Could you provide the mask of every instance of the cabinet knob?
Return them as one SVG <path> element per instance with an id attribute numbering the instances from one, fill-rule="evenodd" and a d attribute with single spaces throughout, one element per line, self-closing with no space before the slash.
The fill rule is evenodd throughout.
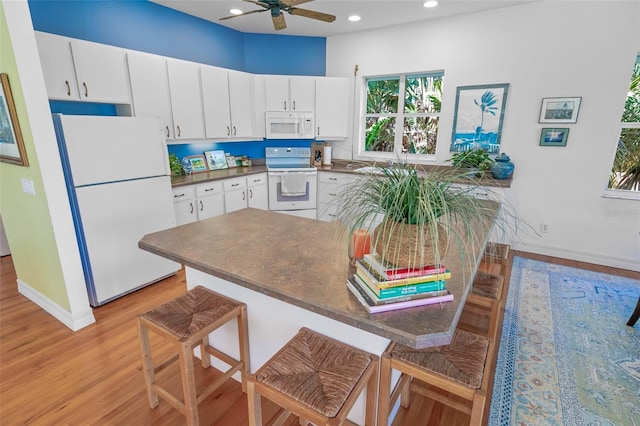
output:
<path id="1" fill-rule="evenodd" d="M 226 126 L 227 132 L 227 136 L 230 136 L 230 127 L 228 126 Z"/>
<path id="2" fill-rule="evenodd" d="M 88 88 L 86 82 L 83 82 L 83 85 L 85 89 L 85 97 L 88 97 Z"/>
<path id="3" fill-rule="evenodd" d="M 175 193 L 174 198 L 179 198 L 185 196 L 185 193 L 181 193 L 183 194 L 176 194 Z"/>
<path id="4" fill-rule="evenodd" d="M 246 193 L 244 190 L 242 193 L 242 196 L 243 202 L 246 198 Z"/>
<path id="5" fill-rule="evenodd" d="M 292 104 L 293 110 L 296 110 L 296 104 L 295 99 Z"/>
<path id="6" fill-rule="evenodd" d="M 181 130 L 179 124 L 177 127 L 176 125 L 177 131 L 177 136 L 180 137 L 181 135 Z"/>
<path id="7" fill-rule="evenodd" d="M 203 204 L 202 200 L 199 200 L 200 208 L 201 213 L 203 210 Z"/>
<path id="8" fill-rule="evenodd" d="M 169 138 L 170 136 L 170 131 L 168 126 L 164 126 L 166 127 L 166 137 Z"/>
<path id="9" fill-rule="evenodd" d="M 320 135 L 320 129 L 318 125 L 317 130 L 317 135 Z"/>
<path id="10" fill-rule="evenodd" d="M 67 79 L 66 81 L 65 79 L 65 83 L 67 87 L 67 95 L 70 96 L 70 85 Z"/>
<path id="11" fill-rule="evenodd" d="M 249 189 L 249 198 L 253 198 L 253 196 L 252 189 Z"/>
<path id="12" fill-rule="evenodd" d="M 233 135 L 236 136 L 237 134 L 236 128 L 237 127 L 233 126 Z"/>
<path id="13" fill-rule="evenodd" d="M 190 202 L 190 213 L 192 214 L 194 213 L 194 209 L 193 202 Z"/>
<path id="14" fill-rule="evenodd" d="M 284 110 L 288 109 L 287 108 L 287 103 L 285 99 L 284 104 Z"/>

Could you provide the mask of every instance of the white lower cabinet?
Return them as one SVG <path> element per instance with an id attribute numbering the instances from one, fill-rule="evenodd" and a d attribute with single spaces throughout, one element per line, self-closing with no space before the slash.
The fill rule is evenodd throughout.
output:
<path id="1" fill-rule="evenodd" d="M 195 186 L 191 185 L 187 186 L 176 187 L 172 189 L 173 195 L 174 208 L 176 219 L 176 226 L 194 222 L 198 220 L 196 205 Z"/>
<path id="2" fill-rule="evenodd" d="M 225 213 L 225 206 L 222 181 L 214 181 L 195 185 L 197 201 L 196 206 L 198 214 L 198 220 L 202 220 L 208 218 L 221 215 Z"/>
<path id="3" fill-rule="evenodd" d="M 318 172 L 318 189 L 317 212 L 317 220 L 332 221 L 336 219 L 342 192 L 354 181 L 354 177 L 348 174 L 327 172 Z"/>
<path id="4" fill-rule="evenodd" d="M 248 203 L 247 186 L 245 177 L 239 177 L 237 178 L 226 179 L 223 181 L 224 187 L 225 209 L 227 214 L 228 213 L 248 207 Z"/>
<path id="5" fill-rule="evenodd" d="M 262 173 L 260 174 L 252 175 L 247 177 L 248 201 L 248 207 L 260 209 L 264 210 L 268 210 L 268 190 L 267 173 Z"/>
<path id="6" fill-rule="evenodd" d="M 225 210 L 223 187 L 221 181 L 215 181 L 194 185 L 190 185 L 173 188 L 173 194 L 174 208 L 176 219 L 176 225 L 181 225 L 224 214 Z"/>

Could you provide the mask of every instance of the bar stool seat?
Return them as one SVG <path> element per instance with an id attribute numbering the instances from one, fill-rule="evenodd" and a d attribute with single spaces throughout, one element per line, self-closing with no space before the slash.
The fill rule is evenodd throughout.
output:
<path id="1" fill-rule="evenodd" d="M 327 425 L 342 424 L 357 398 L 366 387 L 367 390 L 365 424 L 373 426 L 375 421 L 375 405 L 377 393 L 379 357 L 317 333 L 304 327 L 296 335 L 254 374 L 248 377 L 247 395 L 249 404 L 249 422 L 251 426 L 262 425 L 261 404 L 261 395 L 285 409 L 273 424 L 279 424 L 292 413 L 300 417 L 300 422 L 309 421 L 316 425 Z"/>
<path id="2" fill-rule="evenodd" d="M 159 405 L 158 397 L 161 397 L 186 416 L 188 425 L 198 425 L 198 404 L 228 380 L 232 375 L 240 370 L 243 392 L 246 392 L 246 380 L 249 370 L 248 336 L 246 310 L 245 304 L 216 293 L 201 286 L 197 286 L 181 296 L 137 316 L 138 326 L 149 405 L 152 409 Z M 201 361 L 204 368 L 210 367 L 210 354 L 227 363 L 231 367 L 197 396 L 193 364 L 193 347 L 201 345 Z M 238 322 L 239 360 L 232 357 L 216 349 L 209 345 L 208 334 L 234 319 Z M 156 374 L 178 359 L 180 366 L 184 401 L 179 400 L 156 382 Z M 149 329 L 174 344 L 178 353 L 154 367 L 149 336 Z"/>
<path id="3" fill-rule="evenodd" d="M 489 368 L 495 346 L 493 339 L 457 329 L 449 345 L 420 349 L 415 349 L 392 342 L 382 356 L 377 424 L 386 425 L 391 410 L 400 396 L 402 407 L 409 407 L 409 389 L 443 404 L 470 415 L 472 425 L 482 424 L 487 398 L 487 393 L 490 377 L 484 374 Z M 401 374 L 398 384 L 391 393 L 390 384 L 392 370 L 399 370 Z"/>

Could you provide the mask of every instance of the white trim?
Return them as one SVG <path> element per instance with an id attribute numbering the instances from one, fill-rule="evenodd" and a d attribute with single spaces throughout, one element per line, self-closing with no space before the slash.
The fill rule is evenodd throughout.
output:
<path id="1" fill-rule="evenodd" d="M 18 292 L 26 297 L 73 331 L 77 331 L 91 324 L 95 323 L 95 320 L 92 309 L 88 308 L 82 312 L 70 313 L 41 293 L 31 287 L 21 280 L 17 278 Z"/>
<path id="2" fill-rule="evenodd" d="M 607 256 L 598 254 L 565 249 L 537 244 L 526 243 L 524 244 L 515 244 L 512 249 L 543 255 L 578 261 L 617 268 L 640 272 L 640 259 Z"/>
<path id="3" fill-rule="evenodd" d="M 605 189 L 605 190 L 602 196 L 604 198 L 622 199 L 631 200 L 640 200 L 640 191 L 623 190 L 611 189 Z"/>

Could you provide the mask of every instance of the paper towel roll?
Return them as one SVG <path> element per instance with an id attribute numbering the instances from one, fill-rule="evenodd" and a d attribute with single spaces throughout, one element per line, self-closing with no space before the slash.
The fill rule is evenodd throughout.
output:
<path id="1" fill-rule="evenodd" d="M 323 149 L 323 153 L 322 164 L 325 165 L 330 165 L 332 164 L 331 159 L 331 146 L 324 146 Z"/>

